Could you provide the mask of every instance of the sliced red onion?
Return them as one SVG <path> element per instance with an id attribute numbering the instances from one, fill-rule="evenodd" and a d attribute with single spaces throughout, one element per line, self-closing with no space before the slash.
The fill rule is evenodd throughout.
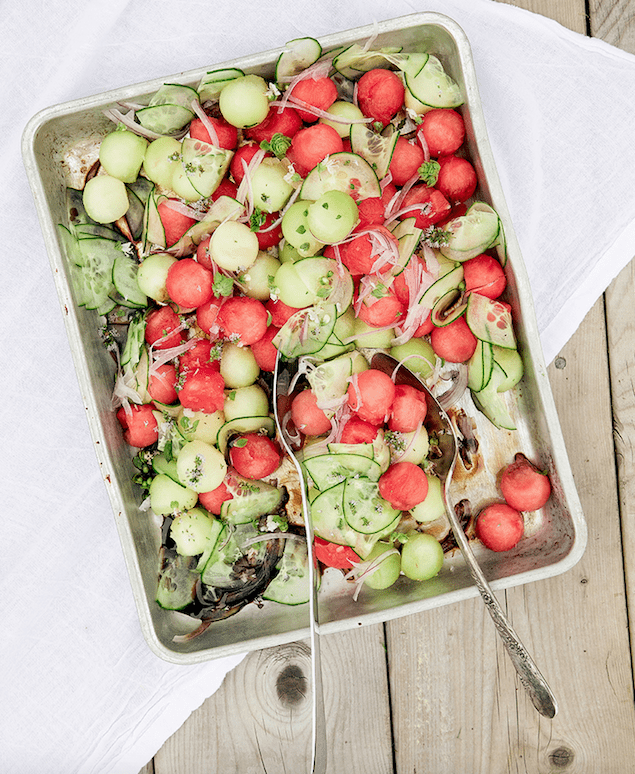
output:
<path id="1" fill-rule="evenodd" d="M 204 213 L 199 210 L 187 205 L 180 201 L 173 199 L 167 199 L 165 202 L 165 206 L 181 214 L 200 222 L 205 219 L 206 213 Z"/>
<path id="2" fill-rule="evenodd" d="M 220 148 L 219 138 L 215 128 L 209 117 L 202 108 L 198 100 L 193 99 L 191 103 L 191 107 L 193 111 L 202 122 L 209 134 L 211 144 L 216 147 Z"/>
<path id="3" fill-rule="evenodd" d="M 466 364 L 458 364 L 458 369 L 457 378 L 453 380 L 452 386 L 445 392 L 436 398 L 442 407 L 446 409 L 453 405 L 462 397 L 466 390 L 468 385 L 468 370 Z"/>
<path id="4" fill-rule="evenodd" d="M 423 131 L 423 127 L 424 126 L 420 125 L 416 132 L 416 137 L 420 144 L 422 148 L 424 155 L 424 163 L 430 160 L 431 156 L 428 144 L 424 136 Z"/>

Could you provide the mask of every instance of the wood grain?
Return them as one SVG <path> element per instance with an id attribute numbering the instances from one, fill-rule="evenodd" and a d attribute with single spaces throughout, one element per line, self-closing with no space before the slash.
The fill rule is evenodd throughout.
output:
<path id="1" fill-rule="evenodd" d="M 627 610 L 635 616 L 635 451 L 635 268 L 628 266 L 593 310 L 548 371 L 589 532 L 588 549 L 579 563 L 566 574 L 498 594 L 520 636 L 557 694 L 560 710 L 553 722 L 540 717 L 528 701 L 481 601 L 476 599 L 376 626 L 325 638 L 323 646 L 330 757 L 328 774 L 498 774 L 520 772 L 535 774 L 625 774 L 635 770 L 635 713 Z M 309 673 L 305 642 L 251 654 L 166 744 L 141 774 L 301 773 L 307 770 L 310 735 L 310 704 L 302 678 Z M 584 0 L 519 0 L 509 3 L 544 15 L 580 33 L 590 33 L 635 52 L 635 0 L 590 0 L 588 18 Z"/>

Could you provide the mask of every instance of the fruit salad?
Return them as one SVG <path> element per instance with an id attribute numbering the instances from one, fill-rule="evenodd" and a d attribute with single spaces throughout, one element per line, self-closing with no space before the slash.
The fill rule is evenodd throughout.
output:
<path id="1" fill-rule="evenodd" d="M 112 402 L 136 469 L 140 506 L 162 531 L 156 601 L 165 609 L 179 611 L 201 622 L 188 638 L 255 601 L 295 605 L 308 601 L 307 554 L 299 476 L 281 447 L 281 431 L 291 438 L 305 478 L 319 566 L 343 573 L 357 596 L 365 586 L 381 590 L 397 582 L 424 582 L 437 574 L 452 543 L 439 481 L 434 472 L 436 439 L 426 429 L 426 405 L 420 392 L 371 367 L 368 352 L 385 350 L 432 388 L 447 408 L 469 390 L 475 406 L 499 429 L 515 429 L 508 394 L 523 375 L 506 289 L 504 232 L 497 213 L 478 197 L 478 175 L 466 151 L 461 89 L 434 54 L 365 44 L 325 52 L 313 38 L 300 38 L 285 46 L 269 79 L 234 68 L 211 70 L 194 86 L 166 82 L 145 104 L 120 103 L 105 112 L 114 123 L 82 185 L 67 190 L 68 220 L 58 228 L 72 262 L 77 302 L 104 318 L 103 337 L 118 365 Z M 549 480 L 528 463 L 508 475 L 498 511 L 465 512 L 466 528 L 492 550 L 510 550 L 524 534 L 520 506 L 542 507 Z M 295 364 L 297 373 L 281 429 L 273 419 L 272 377 L 278 357 Z M 465 449 L 476 442 L 464 428 Z"/>

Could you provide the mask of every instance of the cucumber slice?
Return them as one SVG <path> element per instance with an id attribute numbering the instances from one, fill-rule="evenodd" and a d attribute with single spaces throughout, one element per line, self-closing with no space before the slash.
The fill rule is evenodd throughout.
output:
<path id="1" fill-rule="evenodd" d="M 131 320 L 128 327 L 128 332 L 125 346 L 121 356 L 121 363 L 122 367 L 128 365 L 133 369 L 137 367 L 145 350 L 145 335 L 146 321 L 145 314 L 135 313 L 138 315 Z"/>
<path id="2" fill-rule="evenodd" d="M 431 321 L 437 327 L 444 327 L 455 321 L 465 313 L 467 306 L 467 302 L 457 303 L 463 296 L 461 287 L 448 290 L 435 304 L 431 311 Z"/>
<path id="3" fill-rule="evenodd" d="M 105 305 L 113 289 L 112 272 L 115 259 L 121 255 L 120 243 L 101 237 L 78 239 L 79 254 L 78 260 L 83 271 L 87 296 L 84 306 L 88 309 L 99 309 Z"/>
<path id="4" fill-rule="evenodd" d="M 219 450 L 223 455 L 226 453 L 229 442 L 233 435 L 239 435 L 244 433 L 263 432 L 272 438 L 275 434 L 275 422 L 271 417 L 265 416 L 254 416 L 250 417 L 237 417 L 224 423 L 218 431 L 216 444 Z"/>
<path id="5" fill-rule="evenodd" d="M 312 306 L 294 313 L 288 321 L 282 326 L 273 339 L 273 344 L 286 359 L 293 359 L 302 355 L 317 354 L 323 349 L 332 333 L 337 317 L 337 312 L 334 304 L 326 304 L 322 306 Z"/>
<path id="6" fill-rule="evenodd" d="M 162 547 L 160 552 L 159 575 L 155 601 L 165 610 L 183 610 L 194 600 L 197 583 L 200 577 L 196 570 L 197 561 L 196 557 L 189 557 L 183 556 L 172 550 Z"/>
<path id="7" fill-rule="evenodd" d="M 312 501 L 310 510 L 312 523 L 315 535 L 339 545 L 351 545 L 355 540 L 355 535 L 353 531 L 348 525 L 344 517 L 343 497 L 344 493 L 344 481 L 322 492 Z"/>
<path id="8" fill-rule="evenodd" d="M 244 71 L 238 68 L 224 68 L 210 71 L 202 77 L 197 90 L 200 103 L 217 100 L 222 90 L 229 82 L 245 75 Z"/>
<path id="9" fill-rule="evenodd" d="M 494 362 L 492 346 L 489 342 L 478 340 L 476 350 L 468 362 L 468 387 L 474 392 L 480 392 L 486 387 L 490 380 L 492 373 Z"/>
<path id="10" fill-rule="evenodd" d="M 390 164 L 399 135 L 395 127 L 389 124 L 381 135 L 369 129 L 366 124 L 352 124 L 350 131 L 351 150 L 360 156 L 368 162 L 380 180 L 386 175 Z"/>
<path id="11" fill-rule="evenodd" d="M 522 377 L 524 372 L 524 368 L 521 356 L 517 349 L 502 348 L 493 344 L 492 349 L 494 360 L 504 373 L 506 378 L 500 382 L 497 388 L 498 392 L 504 392 L 516 385 Z"/>
<path id="12" fill-rule="evenodd" d="M 226 501 L 221 504 L 221 518 L 228 523 L 237 524 L 243 524 L 255 520 L 261 516 L 274 513 L 282 503 L 283 491 L 265 482 L 246 479 L 234 473 L 226 485 L 233 495 L 232 499 Z"/>
<path id="13" fill-rule="evenodd" d="M 244 205 L 232 197 L 220 196 L 211 206 L 202 220 L 192 225 L 175 244 L 171 246 L 170 252 L 178 257 L 191 254 L 199 243 L 216 229 L 221 222 L 238 219 L 244 211 Z"/>
<path id="14" fill-rule="evenodd" d="M 233 155 L 232 151 L 216 147 L 210 144 L 190 138 L 185 138 L 182 143 L 181 155 L 183 168 L 189 181 L 193 187 L 202 197 L 207 198 L 215 191 L 226 173 Z"/>
<path id="15" fill-rule="evenodd" d="M 145 177 L 139 176 L 135 182 L 127 185 L 129 202 L 129 207 L 125 216 L 132 235 L 135 240 L 139 240 L 143 232 L 143 225 L 146 205 L 151 192 L 155 185 Z"/>
<path id="16" fill-rule="evenodd" d="M 499 386 L 506 380 L 506 375 L 498 364 L 494 360 L 491 376 L 488 383 L 484 389 L 480 391 L 471 393 L 476 405 L 487 418 L 497 427 L 515 431 L 516 427 L 505 402 L 504 394 L 498 391 Z"/>
<path id="17" fill-rule="evenodd" d="M 192 87 L 180 84 L 168 83 L 164 83 L 157 91 L 149 101 L 149 106 L 176 105 L 186 108 L 192 112 L 191 105 L 193 101 L 198 101 L 198 92 Z"/>
<path id="18" fill-rule="evenodd" d="M 321 491 L 328 489 L 346 479 L 355 476 L 362 476 L 374 482 L 378 481 L 381 474 L 381 467 L 375 460 L 363 455 L 353 454 L 324 454 L 311 457 L 305 461 L 304 465 L 315 485 Z"/>
<path id="19" fill-rule="evenodd" d="M 152 466 L 155 473 L 169 476 L 174 482 L 183 485 L 178 476 L 176 464 L 176 459 L 168 460 L 164 453 L 161 452 L 152 458 Z"/>
<path id="20" fill-rule="evenodd" d="M 374 445 L 371 443 L 349 443 L 333 442 L 328 444 L 328 449 L 331 454 L 339 455 L 339 454 L 362 455 L 374 460 L 375 455 L 374 450 Z"/>
<path id="21" fill-rule="evenodd" d="M 482 202 L 476 202 L 469 209 L 466 214 L 455 219 L 446 225 L 445 230 L 451 234 L 446 244 L 440 247 L 440 251 L 444 256 L 453 260 L 462 262 L 474 257 L 497 244 L 500 232 L 500 221 L 497 214 L 490 205 Z"/>
<path id="22" fill-rule="evenodd" d="M 405 77 L 414 78 L 421 72 L 428 61 L 429 57 L 429 54 L 421 52 L 409 52 L 411 53 L 404 54 L 399 66 Z"/>
<path id="23" fill-rule="evenodd" d="M 278 83 L 289 80 L 316 62 L 322 55 L 322 48 L 320 44 L 316 39 L 309 37 L 305 37 L 292 40 L 286 43 L 285 47 L 278 58 L 275 69 L 275 79 Z"/>
<path id="24" fill-rule="evenodd" d="M 266 551 L 266 541 L 255 543 L 247 548 L 242 547 L 245 541 L 260 534 L 251 521 L 236 527 L 229 525 L 223 525 L 216 543 L 202 572 L 201 579 L 203 584 L 211 586 L 219 586 L 225 589 L 229 589 L 240 586 L 245 582 L 233 572 L 234 564 L 248 551 L 256 551 L 255 564 L 260 563 L 264 558 Z"/>
<path id="25" fill-rule="evenodd" d="M 136 116 L 140 124 L 145 128 L 162 136 L 167 136 L 175 134 L 181 131 L 195 117 L 195 113 L 191 109 L 175 104 L 160 104 L 142 108 L 136 111 Z"/>
<path id="26" fill-rule="evenodd" d="M 163 249 L 167 246 L 166 239 L 165 230 L 158 211 L 158 203 L 163 199 L 167 199 L 164 195 L 160 194 L 154 189 L 150 194 L 147 201 L 144 215 L 142 235 L 141 239 L 144 252 L 150 252 L 152 245 Z"/>
<path id="27" fill-rule="evenodd" d="M 112 271 L 112 282 L 118 294 L 126 301 L 135 306 L 142 307 L 146 306 L 148 301 L 147 297 L 140 289 L 137 280 L 138 263 L 128 255 L 122 253 L 115 258 Z"/>
<path id="28" fill-rule="evenodd" d="M 325 192 L 332 190 L 338 190 L 349 194 L 357 200 L 381 196 L 381 187 L 377 175 L 369 163 L 359 155 L 351 152 L 343 151 L 331 155 L 314 167 L 308 174 L 303 183 L 300 192 L 300 198 L 304 200 L 315 201 L 321 197 Z"/>
<path id="29" fill-rule="evenodd" d="M 308 602 L 312 590 L 309 585 L 308 564 L 308 550 L 305 542 L 291 539 L 285 541 L 283 554 L 277 565 L 278 574 L 272 579 L 263 595 L 264 599 L 288 605 L 298 605 Z"/>
<path id="30" fill-rule="evenodd" d="M 393 46 L 383 47 L 377 50 L 370 50 L 366 51 L 363 47 L 356 43 L 346 48 L 334 57 L 333 62 L 333 68 L 343 76 L 349 79 L 354 79 L 362 73 L 378 67 L 385 67 L 387 62 L 392 60 L 390 55 L 401 53 L 402 48 Z"/>
<path id="31" fill-rule="evenodd" d="M 399 245 L 399 255 L 400 257 L 398 265 L 392 268 L 392 273 L 396 276 L 405 268 L 413 254 L 418 244 L 423 230 L 415 226 L 416 218 L 412 217 L 399 222 L 391 229 L 391 233 L 398 239 Z"/>
<path id="32" fill-rule="evenodd" d="M 423 307 L 431 310 L 435 308 L 436 304 L 449 292 L 457 291 L 464 277 L 463 267 L 459 264 L 437 279 L 423 294 L 419 302 Z"/>
<path id="33" fill-rule="evenodd" d="M 507 349 L 516 349 L 516 344 L 511 313 L 506 305 L 497 300 L 472 292 L 468 298 L 466 314 L 466 321 L 472 332 L 477 338 Z"/>
<path id="34" fill-rule="evenodd" d="M 346 393 L 348 386 L 348 381 L 353 372 L 353 358 L 349 355 L 344 355 L 323 363 L 307 374 L 307 379 L 311 388 L 317 399 L 318 405 L 323 405 L 341 397 Z"/>
<path id="35" fill-rule="evenodd" d="M 343 504 L 345 519 L 349 526 L 357 532 L 364 534 L 376 533 L 384 530 L 400 519 L 400 511 L 396 510 L 385 500 L 380 496 L 377 482 L 360 477 L 346 479 L 344 483 Z"/>
<path id="36" fill-rule="evenodd" d="M 458 85 L 445 71 L 440 61 L 437 57 L 430 55 L 425 63 L 417 73 L 413 75 L 414 69 L 409 67 L 404 71 L 404 77 L 406 89 L 419 104 L 431 108 L 455 108 L 462 104 L 464 100 L 462 92 Z"/>

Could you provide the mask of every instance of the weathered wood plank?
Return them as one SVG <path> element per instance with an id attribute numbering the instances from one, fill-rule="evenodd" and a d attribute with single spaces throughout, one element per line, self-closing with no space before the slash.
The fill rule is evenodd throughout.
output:
<path id="1" fill-rule="evenodd" d="M 251 653 L 225 680 L 220 690 L 206 701 L 166 743 L 155 757 L 155 774 L 208 774 L 214 772 L 249 774 L 288 774 L 307 771 L 311 750 L 310 653 L 307 643 L 293 643 L 287 646 Z M 377 625 L 322 638 L 321 647 L 325 679 L 325 704 L 329 745 L 329 774 L 347 771 L 363 771 L 369 774 L 385 774 L 392 771 L 392 743 L 386 669 L 386 654 L 383 626 Z"/>

